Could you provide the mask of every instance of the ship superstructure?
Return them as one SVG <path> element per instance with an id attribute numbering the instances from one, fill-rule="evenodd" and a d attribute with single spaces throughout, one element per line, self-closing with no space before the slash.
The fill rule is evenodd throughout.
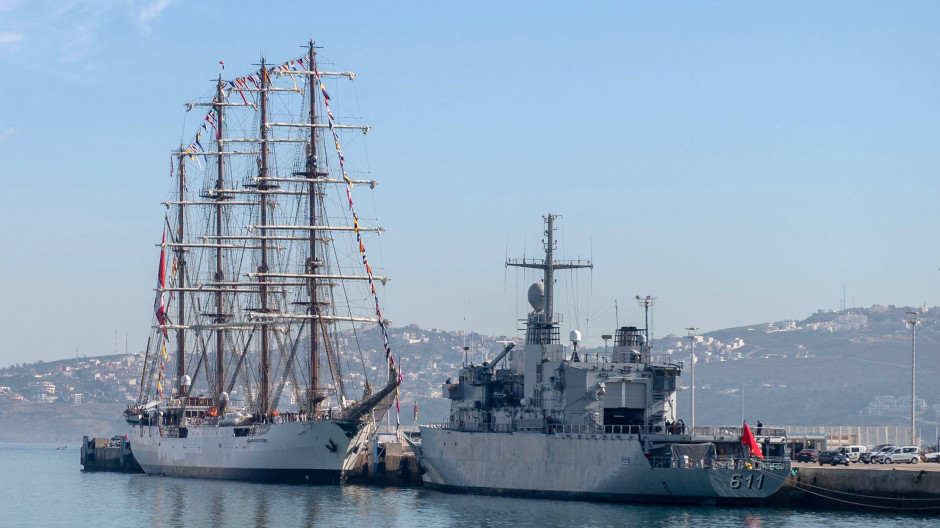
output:
<path id="1" fill-rule="evenodd" d="M 186 104 L 197 117 L 195 139 L 175 151 L 175 185 L 166 204 L 153 327 L 138 399 L 125 413 L 136 458 L 147 474 L 301 483 L 330 483 L 342 481 L 369 429 L 389 408 L 400 380 L 392 357 L 377 290 L 388 278 L 373 272 L 365 247 L 382 229 L 357 214 L 354 198 L 375 187 L 348 153 L 370 127 L 343 123 L 334 114 L 339 105 L 326 89 L 354 79 L 353 72 L 324 70 L 312 40 L 298 59 L 272 64 L 262 59 L 257 70 L 240 77 L 225 78 L 222 69 L 210 100 Z M 365 334 L 375 332 L 384 348 L 364 351 L 358 344 Z M 373 370 L 379 373 L 377 381 L 368 379 Z"/>
<path id="2" fill-rule="evenodd" d="M 442 386 L 443 397 L 452 400 L 448 422 L 420 427 L 420 439 L 412 439 L 424 472 L 424 484 L 435 488 L 492 493 L 643 502 L 730 503 L 767 497 L 782 485 L 790 469 L 784 429 L 763 426 L 755 439 L 747 426 L 686 426 L 677 416 L 676 399 L 682 364 L 654 361 L 647 330 L 629 326 L 616 328 L 611 354 L 587 356 L 560 343 L 560 316 L 553 312 L 554 271 L 593 266 L 587 261 L 556 262 L 553 255 L 555 215 L 545 216 L 545 260 L 508 260 L 506 265 L 544 270 L 544 278 L 530 287 L 527 295 L 532 311 L 527 316 L 524 342 L 519 346 L 509 345 L 490 362 L 462 367 L 457 379 Z"/>

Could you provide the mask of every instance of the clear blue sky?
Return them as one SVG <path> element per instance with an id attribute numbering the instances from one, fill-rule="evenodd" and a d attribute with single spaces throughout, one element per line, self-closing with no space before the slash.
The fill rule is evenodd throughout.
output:
<path id="1" fill-rule="evenodd" d="M 619 300 L 620 323 L 643 323 L 634 295 L 655 295 L 654 332 L 660 336 L 692 325 L 705 330 L 806 316 L 820 308 L 839 308 L 844 284 L 848 304 L 940 305 L 940 246 L 934 241 L 940 165 L 940 4 L 932 2 L 572 2 L 547 6 L 533 2 L 295 2 L 86 0 L 0 0 L 0 182 L 2 300 L 0 307 L 0 365 L 85 354 L 96 355 L 124 349 L 125 334 L 133 351 L 144 347 L 150 323 L 162 209 L 169 187 L 169 152 L 195 130 L 182 105 L 209 93 L 221 59 L 232 76 L 250 72 L 263 54 L 270 62 L 294 58 L 310 36 L 324 47 L 322 56 L 358 74 L 354 107 L 371 126 L 368 165 L 379 184 L 373 198 L 387 233 L 370 250 L 370 260 L 393 278 L 381 294 L 385 313 L 394 323 L 512 335 L 526 308 L 524 291 L 533 278 L 504 268 L 504 258 L 537 254 L 543 213 L 560 213 L 561 257 L 593 257 L 594 272 L 560 276 L 558 310 L 565 313 L 564 335 L 577 325 L 591 345 L 614 327 L 614 299 Z"/>

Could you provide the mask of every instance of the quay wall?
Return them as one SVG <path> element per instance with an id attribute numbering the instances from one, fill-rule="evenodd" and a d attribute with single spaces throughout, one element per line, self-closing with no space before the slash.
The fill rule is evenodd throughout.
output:
<path id="1" fill-rule="evenodd" d="M 782 488 L 765 502 L 766 506 L 803 509 L 828 508 L 892 511 L 920 511 L 926 513 L 940 513 L 940 467 L 936 464 L 909 465 L 882 468 L 842 467 L 795 467 Z"/>
<path id="2" fill-rule="evenodd" d="M 102 471 L 136 473 L 144 473 L 134 457 L 129 443 L 126 439 L 122 439 L 119 446 L 115 445 L 107 438 L 91 438 L 84 436 L 82 444 L 80 462 L 84 471 Z"/>

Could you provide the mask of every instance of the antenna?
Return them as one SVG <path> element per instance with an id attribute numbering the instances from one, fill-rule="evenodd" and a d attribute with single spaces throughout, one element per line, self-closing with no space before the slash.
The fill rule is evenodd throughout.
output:
<path id="1" fill-rule="evenodd" d="M 593 268 L 593 264 L 589 261 L 555 261 L 554 254 L 556 243 L 554 236 L 554 222 L 558 215 L 548 214 L 542 217 L 545 225 L 543 244 L 545 249 L 545 256 L 543 260 L 533 258 L 511 259 L 506 261 L 506 266 L 510 266 L 542 270 L 544 274 L 540 287 L 538 282 L 529 289 L 529 300 L 536 312 L 541 312 L 540 316 L 541 320 L 532 323 L 540 326 L 532 332 L 532 327 L 527 326 L 527 343 L 532 339 L 539 344 L 548 344 L 553 338 L 553 328 L 557 327 L 558 322 L 554 313 L 554 273 L 559 270 L 583 268 Z"/>
<path id="2" fill-rule="evenodd" d="M 691 374 L 691 428 L 692 434 L 694 434 L 695 420 L 695 359 L 694 350 L 695 332 L 700 328 L 692 327 L 686 328 L 690 342 L 690 352 Z"/>
<path id="3" fill-rule="evenodd" d="M 636 299 L 639 306 L 645 308 L 645 331 L 647 343 L 649 345 L 651 345 L 651 338 L 649 329 L 650 313 L 650 308 L 654 305 L 656 298 L 648 295 L 645 297 L 641 297 L 637 294 Z"/>

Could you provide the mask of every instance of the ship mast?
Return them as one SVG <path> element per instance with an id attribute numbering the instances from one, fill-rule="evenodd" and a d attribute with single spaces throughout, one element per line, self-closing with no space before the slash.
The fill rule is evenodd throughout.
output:
<path id="1" fill-rule="evenodd" d="M 260 312 L 265 315 L 269 313 L 268 304 L 267 286 L 268 260 L 267 220 L 268 200 L 267 193 L 262 191 L 269 190 L 268 173 L 268 152 L 267 95 L 269 80 L 263 57 L 261 61 L 260 112 L 260 126 L 261 144 L 259 174 L 257 190 L 261 191 L 259 203 L 260 211 L 260 263 L 257 269 L 261 307 Z M 260 393 L 259 408 L 260 414 L 266 421 L 269 411 L 269 377 L 270 373 L 269 346 L 269 324 L 261 324 L 261 350 Z"/>
<path id="2" fill-rule="evenodd" d="M 308 313 L 312 317 L 310 327 L 309 381 L 307 406 L 312 417 L 316 415 L 320 400 L 318 392 L 318 376 L 319 372 L 318 349 L 318 323 L 317 319 L 320 314 L 317 295 L 318 287 L 316 276 L 318 272 L 318 267 L 316 245 L 318 234 L 316 229 L 311 229 L 309 233 L 309 250 L 305 272 L 310 276 L 307 286 L 309 302 Z M 310 136 L 304 177 L 309 179 L 309 226 L 316 226 L 316 204 L 318 183 L 314 180 L 324 175 L 318 171 L 317 138 L 316 91 L 315 87 L 316 79 L 312 72 L 308 74 Z M 308 71 L 315 71 L 315 49 L 312 38 L 309 43 L 308 59 L 309 63 Z M 329 336 L 323 335 L 325 341 Z"/>
<path id="3" fill-rule="evenodd" d="M 552 327 L 556 324 L 554 320 L 553 304 L 554 294 L 553 296 L 554 274 L 555 270 L 583 268 L 593 268 L 591 261 L 554 261 L 554 220 L 559 216 L 549 214 L 543 217 L 546 224 L 544 246 L 545 244 L 545 258 L 541 263 L 534 259 L 508 259 L 505 266 L 539 269 L 544 271 L 544 284 L 545 294 L 542 317 L 541 321 L 536 321 L 537 335 L 531 335 L 532 327 L 527 333 L 527 344 L 546 344 L 557 340 L 557 336 L 553 339 Z"/>
<path id="4" fill-rule="evenodd" d="M 174 238 L 177 244 L 174 250 L 179 282 L 174 286 L 179 288 L 177 309 L 177 321 L 179 325 L 184 321 L 185 313 L 185 282 L 186 272 L 185 249 L 183 244 L 184 224 L 184 207 L 181 203 L 185 201 L 185 157 L 181 146 L 178 162 L 179 175 L 178 188 L 180 204 L 177 209 L 177 231 Z M 181 327 L 176 331 L 177 343 L 177 367 L 175 383 L 181 397 L 183 396 L 181 383 L 185 372 L 185 329 Z"/>
<path id="5" fill-rule="evenodd" d="M 224 187 L 224 176 L 223 135 L 224 131 L 223 120 L 223 106 L 219 104 L 214 107 L 216 120 L 217 152 L 217 169 L 216 192 L 214 197 L 216 222 L 215 229 L 216 241 L 220 240 L 223 235 L 223 202 L 226 198 L 222 191 Z M 220 327 L 215 333 L 216 364 L 215 371 L 215 400 L 217 405 L 221 403 L 220 398 L 225 389 L 224 360 L 224 330 Z M 226 318 L 223 312 L 223 289 L 219 288 L 215 295 L 215 309 L 214 320 L 217 325 L 225 322 Z M 220 285 L 224 282 L 222 247 L 218 246 L 215 252 L 215 268 L 214 281 Z M 223 85 L 220 72 L 217 84 L 216 102 L 221 103 L 223 99 Z"/>

